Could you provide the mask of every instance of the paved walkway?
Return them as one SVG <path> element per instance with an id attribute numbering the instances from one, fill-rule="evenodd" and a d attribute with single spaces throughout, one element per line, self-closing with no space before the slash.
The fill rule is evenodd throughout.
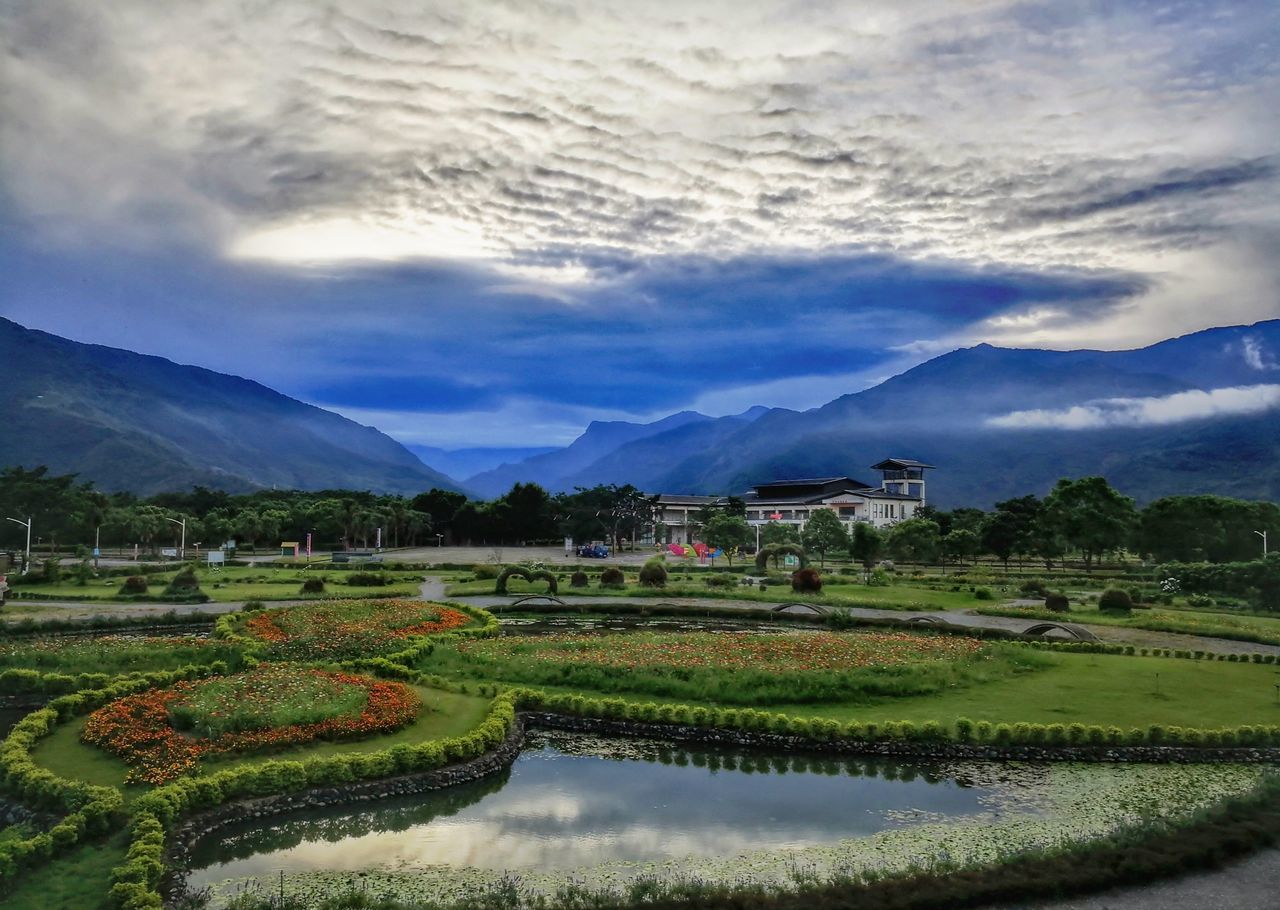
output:
<path id="1" fill-rule="evenodd" d="M 1268 849 L 1220 870 L 1193 874 L 1146 885 L 1114 890 L 1095 895 L 1047 902 L 1002 904 L 989 910 L 1176 910 L 1260 910 L 1280 907 L 1280 850 Z"/>

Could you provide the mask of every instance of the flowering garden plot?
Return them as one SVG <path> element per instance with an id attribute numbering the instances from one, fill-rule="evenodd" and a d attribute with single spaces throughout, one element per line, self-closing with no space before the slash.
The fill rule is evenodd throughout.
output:
<path id="1" fill-rule="evenodd" d="M 696 633 L 671 634 L 639 633 L 604 635 L 561 634 L 532 639 L 515 637 L 459 643 L 452 649 L 452 659 L 473 675 L 539 684 L 574 686 L 595 691 L 637 693 L 739 704 L 768 704 L 860 700 L 870 697 L 929 694 L 947 686 L 988 679 L 1040 665 L 1044 659 L 1029 651 L 962 637 L 892 632 L 862 632 L 845 634 L 776 635 Z M 432 657 L 445 663 L 451 656 L 443 648 Z"/>
<path id="2" fill-rule="evenodd" d="M 168 636 L 104 635 L 91 637 L 53 636 L 12 640 L 0 644 L 0 669 L 28 669 L 68 673 L 83 672 L 131 672 L 172 667 L 229 658 L 234 649 L 226 643 L 194 635 Z"/>
<path id="3" fill-rule="evenodd" d="M 402 684 L 339 673 L 284 667 L 269 667 L 242 674 L 180 683 L 167 689 L 152 690 L 116 700 L 88 716 L 82 738 L 113 753 L 132 766 L 128 779 L 160 784 L 194 769 L 201 756 L 260 751 L 325 739 L 349 739 L 390 732 L 414 721 L 422 704 L 417 694 Z"/>
<path id="4" fill-rule="evenodd" d="M 268 656 L 278 659 L 328 659 L 339 660 L 376 655 L 394 649 L 403 639 L 447 631 L 467 625 L 472 620 L 466 613 L 448 607 L 412 600 L 335 600 L 264 612 L 249 619 L 245 627 L 248 634 L 269 644 Z"/>

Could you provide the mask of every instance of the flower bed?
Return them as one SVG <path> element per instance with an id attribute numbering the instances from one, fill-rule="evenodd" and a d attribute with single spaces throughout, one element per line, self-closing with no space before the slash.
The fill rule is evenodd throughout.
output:
<path id="1" fill-rule="evenodd" d="M 960 636 L 880 631 L 866 633 L 783 635 L 696 633 L 661 634 L 641 633 L 602 635 L 564 634 L 533 638 L 511 637 L 437 647 L 421 666 L 446 675 L 459 672 L 479 679 L 574 687 L 589 692 L 628 693 L 740 705 L 788 704 L 830 701 L 864 701 L 871 698 L 929 694 L 979 678 L 987 680 L 1040 667 L 1046 659 L 1027 649 Z"/>
<path id="2" fill-rule="evenodd" d="M 211 755 L 260 751 L 325 739 L 358 738 L 395 730 L 415 720 L 422 702 L 412 690 L 401 684 L 345 674 L 305 669 L 270 667 L 239 675 L 182 683 L 121 698 L 90 714 L 81 738 L 114 753 L 132 766 L 128 780 L 159 784 L 193 770 L 200 758 Z"/>
<path id="3" fill-rule="evenodd" d="M 357 600 L 328 601 L 265 612 L 249 618 L 245 628 L 249 635 L 268 644 L 267 655 L 277 659 L 349 659 L 385 653 L 407 638 L 444 632 L 467 625 L 472 620 L 467 614 L 451 608 L 419 601 L 394 599 L 377 601 Z"/>
<path id="4" fill-rule="evenodd" d="M 933 660 L 958 660 L 974 656 L 985 647 L 984 643 L 971 638 L 928 636 L 890 632 L 866 632 L 855 634 L 770 635 L 706 633 L 601 635 L 565 634 L 545 636 L 535 641 L 507 638 L 458 645 L 462 653 L 508 658 L 521 653 L 540 661 L 585 663 L 618 669 L 705 668 L 730 670 L 841 671 L 855 668 L 892 667 Z"/>

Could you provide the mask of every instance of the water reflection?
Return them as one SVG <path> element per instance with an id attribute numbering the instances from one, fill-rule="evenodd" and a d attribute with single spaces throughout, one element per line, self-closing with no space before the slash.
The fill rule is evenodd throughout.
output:
<path id="1" fill-rule="evenodd" d="M 6 737 L 12 729 L 23 717 L 37 709 L 36 707 L 10 708 L 12 707 L 0 707 L 0 738 Z"/>
<path id="2" fill-rule="evenodd" d="M 659 861 L 672 858 L 731 856 L 748 851 L 792 849 L 875 833 L 898 824 L 904 813 L 966 815 L 980 812 L 986 791 L 921 764 L 778 755 L 714 748 L 687 749 L 658 742 L 538 732 L 506 775 L 440 792 L 378 802 L 374 805 L 305 811 L 223 830 L 200 844 L 192 855 L 190 886 L 197 889 L 224 879 L 310 870 L 398 870 L 439 866 L 538 871 L 566 871 L 610 861 Z"/>

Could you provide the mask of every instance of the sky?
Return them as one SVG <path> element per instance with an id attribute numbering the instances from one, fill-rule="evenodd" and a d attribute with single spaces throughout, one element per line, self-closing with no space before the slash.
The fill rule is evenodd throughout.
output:
<path id="1" fill-rule="evenodd" d="M 686 407 L 719 416 L 759 404 L 806 409 L 873 384 L 945 350 L 980 342 L 1023 347 L 1124 349 L 1209 327 L 1280 317 L 1280 5 L 1273 2 L 825 2 L 613 0 L 455 3 L 293 0 L 0 0 L 0 315 L 30 327 L 246 376 L 414 443 L 444 447 L 567 444 L 593 419 L 651 420 Z M 1095 414 L 1019 418 L 1110 422 L 1135 419 L 1123 404 Z"/>

